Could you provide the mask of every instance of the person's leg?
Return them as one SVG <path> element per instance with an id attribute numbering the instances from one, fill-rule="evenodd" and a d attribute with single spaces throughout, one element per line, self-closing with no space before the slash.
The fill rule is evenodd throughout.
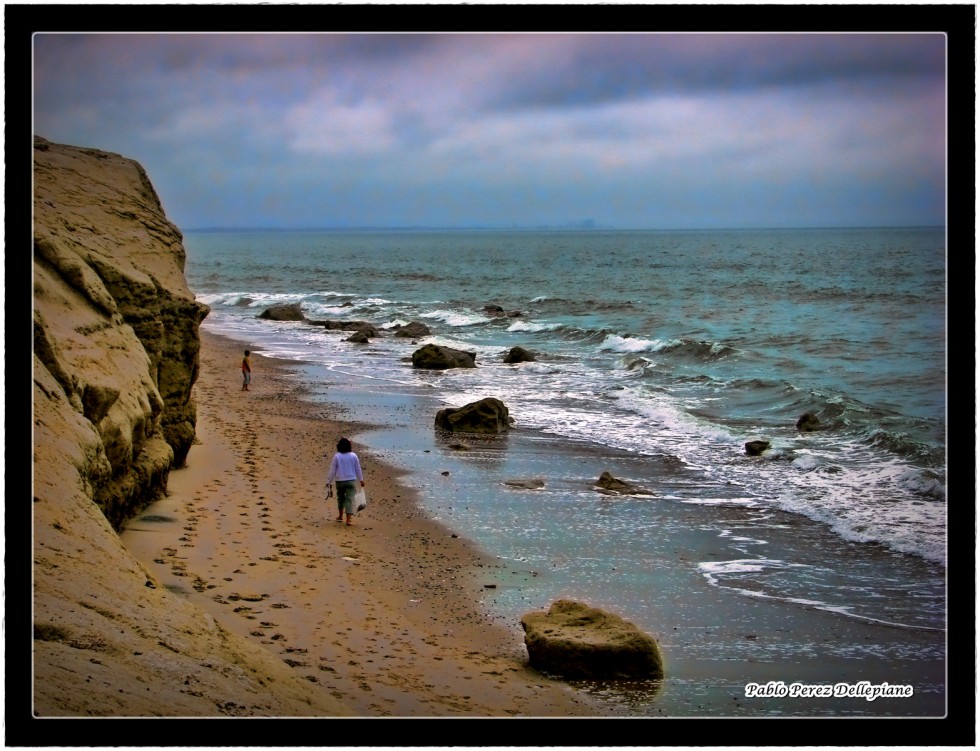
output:
<path id="1" fill-rule="evenodd" d="M 345 502 L 346 524 L 350 525 L 352 524 L 354 497 L 356 493 L 356 483 L 352 481 L 348 485 L 345 497 Z"/>
<path id="2" fill-rule="evenodd" d="M 351 481 L 338 482 L 338 509 L 339 515 L 346 513 L 347 517 L 347 523 L 352 524 L 351 520 L 353 512 L 353 499 L 356 492 L 355 482 Z"/>

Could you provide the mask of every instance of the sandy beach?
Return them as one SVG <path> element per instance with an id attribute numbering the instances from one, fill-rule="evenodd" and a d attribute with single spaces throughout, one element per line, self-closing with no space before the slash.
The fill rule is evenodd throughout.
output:
<path id="1" fill-rule="evenodd" d="M 602 701 L 601 694 L 553 680 L 529 669 L 518 623 L 502 623 L 479 604 L 488 587 L 508 578 L 509 568 L 424 514 L 415 493 L 393 468 L 356 442 L 372 428 L 338 405 L 304 399 L 304 384 L 293 364 L 254 353 L 252 390 L 242 393 L 239 365 L 245 345 L 202 329 L 201 375 L 195 386 L 198 414 L 197 437 L 184 469 L 171 472 L 167 496 L 129 522 L 121 536 L 125 546 L 164 586 L 206 610 L 217 622 L 282 659 L 301 678 L 317 685 L 362 718 L 635 718 L 625 694 L 616 701 Z M 688 595 L 695 584 L 683 568 L 664 564 L 663 590 L 668 601 L 686 609 L 685 627 L 664 636 L 670 681 L 653 717 L 723 713 L 748 718 L 764 705 L 777 713 L 811 712 L 830 717 L 838 711 L 868 705 L 862 700 L 747 699 L 742 689 L 747 682 L 844 680 L 900 683 L 921 670 L 913 646 L 926 636 L 836 619 L 823 612 L 776 606 L 749 611 L 712 590 L 694 599 Z M 820 660 L 764 661 L 731 659 L 742 645 L 762 641 L 780 644 L 787 633 L 802 643 L 821 644 L 900 640 L 910 648 L 908 659 L 855 661 L 829 655 Z M 369 506 L 350 527 L 335 522 L 335 501 L 325 499 L 325 476 L 338 437 L 351 436 L 364 468 Z M 707 543 L 692 519 L 687 533 L 672 544 L 694 548 Z M 899 714 L 911 708 L 910 699 L 877 700 Z M 926 712 L 936 702 L 922 695 Z"/>
<path id="2" fill-rule="evenodd" d="M 350 526 L 335 523 L 336 503 L 325 499 L 325 478 L 336 441 L 366 428 L 304 401 L 287 364 L 254 354 L 251 391 L 242 392 L 239 368 L 243 345 L 202 330 L 202 368 L 194 393 L 198 404 L 197 438 L 184 468 L 170 473 L 168 496 L 128 523 L 121 537 L 128 550 L 166 587 L 204 608 L 221 624 L 281 657 L 303 678 L 319 686 L 363 717 L 554 717 L 595 716 L 599 710 L 581 694 L 526 667 L 526 650 L 510 630 L 497 626 L 478 607 L 478 595 L 499 565 L 420 513 L 410 490 L 400 486 L 395 471 L 354 443 L 364 469 L 369 506 Z"/>

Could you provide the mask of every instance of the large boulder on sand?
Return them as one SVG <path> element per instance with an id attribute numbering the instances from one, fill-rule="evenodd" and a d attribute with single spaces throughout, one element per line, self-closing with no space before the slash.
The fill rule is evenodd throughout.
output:
<path id="1" fill-rule="evenodd" d="M 456 408 L 446 408 L 438 411 L 435 418 L 435 427 L 441 429 L 454 432 L 497 434 L 505 432 L 509 429 L 512 422 L 508 409 L 499 399 L 491 398 L 487 398 Z"/>
<path id="2" fill-rule="evenodd" d="M 635 625 L 611 613 L 571 600 L 558 600 L 545 612 L 537 611 L 526 614 L 521 619 L 530 666 L 544 672 L 570 678 L 661 678 L 664 674 L 662 654 L 655 639 L 639 630 Z"/>
<path id="3" fill-rule="evenodd" d="M 413 367 L 423 369 L 430 369 L 441 370 L 453 368 L 475 368 L 475 353 L 462 351 L 447 347 L 432 344 L 428 344 L 413 353 L 412 358 Z"/>

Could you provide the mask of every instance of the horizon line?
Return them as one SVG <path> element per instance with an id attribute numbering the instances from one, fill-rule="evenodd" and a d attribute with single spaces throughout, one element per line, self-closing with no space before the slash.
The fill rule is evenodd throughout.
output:
<path id="1" fill-rule="evenodd" d="M 617 227 L 609 225 L 592 225 L 584 226 L 580 224 L 548 225 L 520 225 L 506 226 L 484 225 L 451 226 L 431 225 L 395 225 L 391 226 L 375 225 L 353 226 L 299 226 L 293 227 L 271 226 L 218 226 L 179 228 L 181 232 L 367 232 L 432 231 L 578 231 L 585 232 L 610 231 L 637 232 L 641 231 L 660 232 L 722 231 L 803 230 L 879 229 L 928 229 L 945 228 L 945 223 L 937 224 L 801 225 L 722 227 Z"/>

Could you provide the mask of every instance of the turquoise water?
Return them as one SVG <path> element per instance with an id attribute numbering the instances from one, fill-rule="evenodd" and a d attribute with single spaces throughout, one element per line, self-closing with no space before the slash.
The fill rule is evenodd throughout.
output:
<path id="1" fill-rule="evenodd" d="M 947 528 L 946 457 L 946 247 L 942 228 L 700 232 L 589 231 L 186 232 L 187 278 L 198 299 L 213 308 L 203 327 L 243 340 L 258 352 L 296 360 L 316 399 L 344 401 L 354 412 L 387 427 L 360 438 L 387 459 L 408 469 L 430 513 L 514 566 L 521 586 L 499 588 L 488 603 L 507 619 L 572 589 L 659 633 L 672 629 L 654 603 L 666 537 L 678 525 L 703 531 L 713 550 L 688 563 L 693 585 L 744 600 L 815 609 L 837 618 L 940 633 L 945 629 Z M 442 405 L 458 406 L 486 396 L 502 399 L 515 420 L 515 432 L 465 453 L 449 450 L 432 429 L 432 413 Z M 345 342 L 348 333 L 256 318 L 270 304 L 300 302 L 308 319 L 365 320 L 382 329 L 415 320 L 427 323 L 433 334 L 416 342 L 383 335 L 362 346 Z M 406 357 L 428 341 L 477 353 L 477 369 L 414 371 Z M 592 488 L 604 470 L 652 490 L 653 496 L 608 500 Z M 501 361 L 513 345 L 535 351 L 537 361 L 514 366 Z M 514 492 L 504 482 L 525 477 L 545 478 L 544 489 Z M 804 411 L 817 414 L 823 430 L 801 434 L 794 425 Z M 772 445 L 763 457 L 746 457 L 745 441 L 762 438 Z M 500 305 L 508 315 L 490 315 L 485 306 Z M 924 659 L 943 662 L 941 645 Z"/>

